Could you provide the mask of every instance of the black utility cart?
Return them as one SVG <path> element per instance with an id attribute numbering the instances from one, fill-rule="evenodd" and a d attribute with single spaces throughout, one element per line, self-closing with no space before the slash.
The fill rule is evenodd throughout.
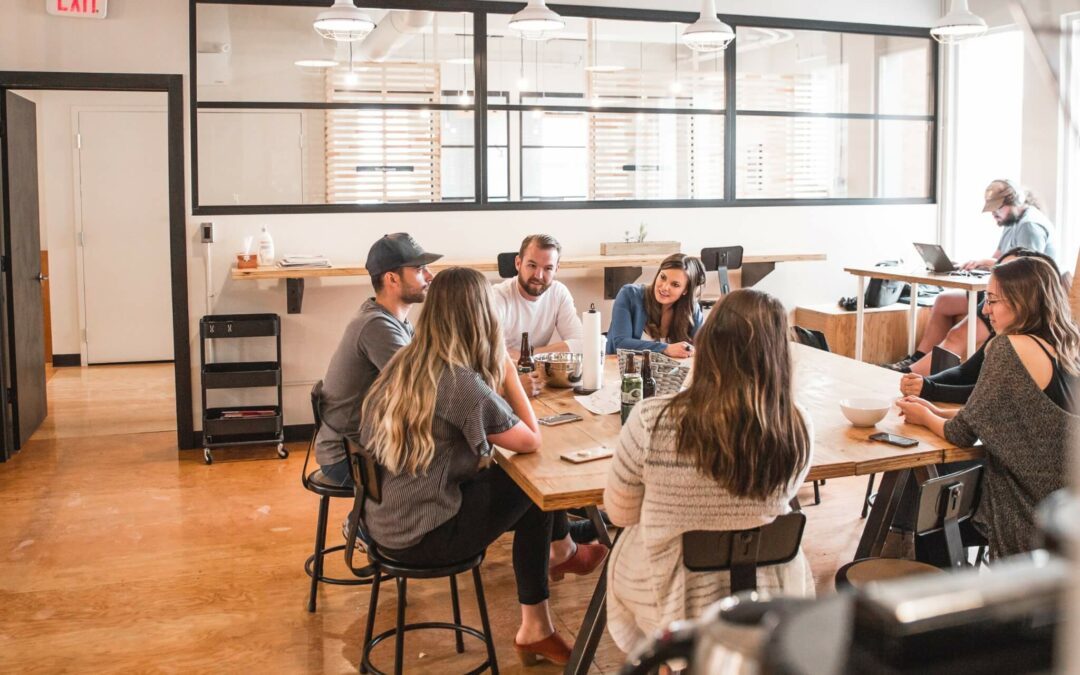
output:
<path id="1" fill-rule="evenodd" d="M 282 408 L 281 341 L 280 318 L 276 313 L 259 314 L 207 315 L 200 320 L 201 387 L 203 418 L 204 459 L 207 464 L 213 463 L 212 448 L 241 445 L 276 444 L 278 457 L 285 459 L 289 453 L 284 444 Z M 273 337 L 275 341 L 274 361 L 221 362 L 207 363 L 208 340 Z M 250 388 L 276 387 L 276 400 L 272 405 L 207 407 L 208 390 Z"/>

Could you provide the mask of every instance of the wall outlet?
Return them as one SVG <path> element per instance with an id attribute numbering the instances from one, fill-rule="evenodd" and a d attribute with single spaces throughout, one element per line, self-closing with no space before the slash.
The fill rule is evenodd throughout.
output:
<path id="1" fill-rule="evenodd" d="M 213 222 L 204 222 L 200 224 L 201 232 L 201 243 L 214 243 L 214 226 Z"/>

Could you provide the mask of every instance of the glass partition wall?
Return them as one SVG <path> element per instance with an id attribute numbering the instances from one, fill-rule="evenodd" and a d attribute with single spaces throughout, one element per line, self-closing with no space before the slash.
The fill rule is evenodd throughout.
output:
<path id="1" fill-rule="evenodd" d="M 446 2 L 395 2 L 391 8 L 364 7 L 378 25 L 364 39 L 351 43 L 327 41 L 311 28 L 320 6 L 305 0 L 267 4 L 192 0 L 193 189 L 196 214 L 403 210 L 831 203 L 928 202 L 934 201 L 936 48 L 925 29 L 731 17 L 738 38 L 723 52 L 695 53 L 678 42 L 694 13 L 563 6 L 564 29 L 544 41 L 525 39 L 508 27 L 511 14 L 483 10 L 494 3 Z"/>

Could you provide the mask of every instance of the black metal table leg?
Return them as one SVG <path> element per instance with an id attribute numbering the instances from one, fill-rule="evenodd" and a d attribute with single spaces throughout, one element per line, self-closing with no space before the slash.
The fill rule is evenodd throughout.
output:
<path id="1" fill-rule="evenodd" d="M 610 552 L 602 570 L 574 644 L 570 659 L 564 669 L 564 675 L 582 675 L 587 673 L 593 661 L 598 644 L 606 624 L 606 571 L 610 556 Z M 588 506 L 586 511 L 594 525 L 600 542 L 611 548 L 613 543 L 597 506 Z"/>
<path id="2" fill-rule="evenodd" d="M 885 472 L 882 476 L 874 503 L 867 518 L 866 523 L 855 554 L 854 560 L 879 556 L 906 485 L 910 469 Z"/>

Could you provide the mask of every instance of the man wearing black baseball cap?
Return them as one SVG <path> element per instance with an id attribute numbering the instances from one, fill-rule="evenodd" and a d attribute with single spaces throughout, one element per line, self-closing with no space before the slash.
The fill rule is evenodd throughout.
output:
<path id="1" fill-rule="evenodd" d="M 344 486 L 353 485 L 343 438 L 347 434 L 357 432 L 360 424 L 360 409 L 368 390 L 390 358 L 413 338 L 413 328 L 407 317 L 411 305 L 423 302 L 433 276 L 426 266 L 441 258 L 440 254 L 428 253 L 407 233 L 396 233 L 383 236 L 370 247 L 365 266 L 371 278 L 376 297 L 366 300 L 346 328 L 340 344 L 332 357 L 324 380 L 320 407 L 322 422 L 316 441 L 316 458 L 320 465 L 324 482 Z"/>

